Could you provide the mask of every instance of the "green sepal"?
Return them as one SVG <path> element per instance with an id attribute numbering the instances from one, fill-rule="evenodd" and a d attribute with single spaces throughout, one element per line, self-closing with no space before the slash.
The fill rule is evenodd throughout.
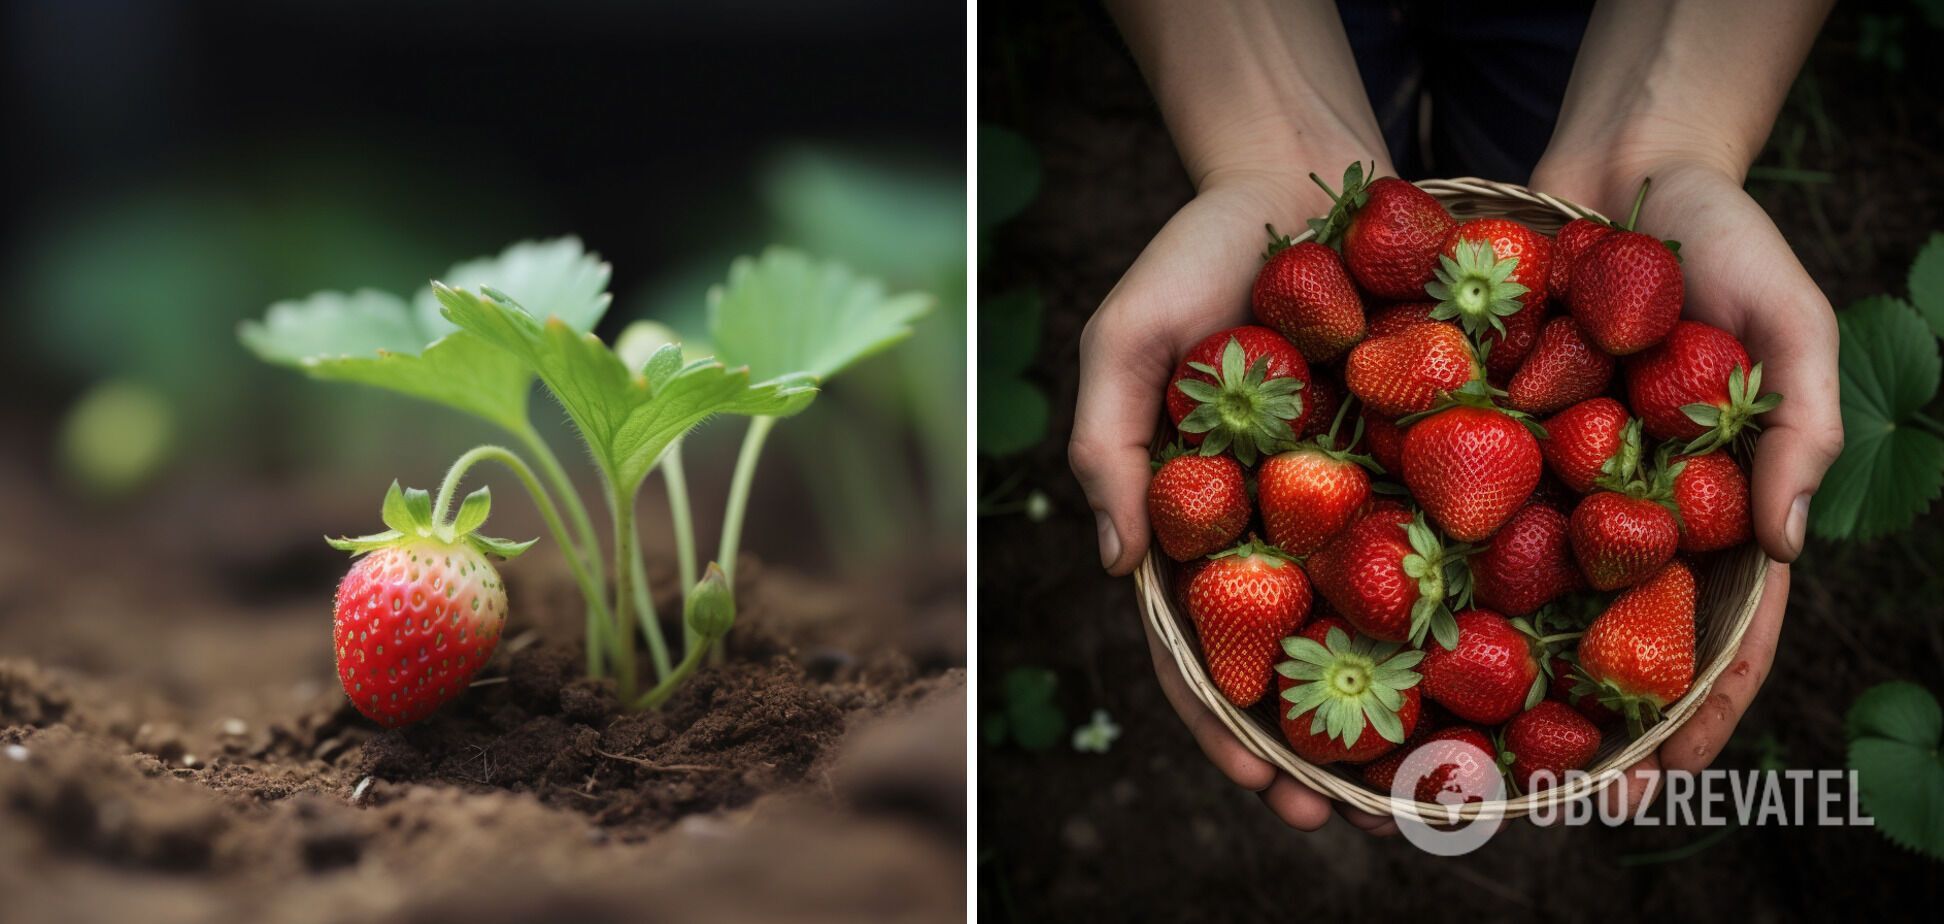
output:
<path id="1" fill-rule="evenodd" d="M 1727 390 L 1729 403 L 1723 407 L 1700 403 L 1686 405 L 1681 409 L 1690 421 L 1706 429 L 1704 433 L 1690 441 L 1682 453 L 1686 455 L 1699 455 L 1728 444 L 1744 432 L 1759 432 L 1760 426 L 1753 418 L 1775 409 L 1782 402 L 1782 396 L 1775 393 L 1761 394 L 1762 364 L 1758 362 L 1744 372 L 1743 366 L 1737 365 L 1730 371 Z"/>
<path id="2" fill-rule="evenodd" d="M 1215 382 L 1184 378 L 1174 385 L 1198 405 L 1178 423 L 1179 431 L 1205 435 L 1199 451 L 1205 456 L 1230 451 L 1245 465 L 1253 465 L 1258 457 L 1273 454 L 1294 444 L 1294 434 L 1290 422 L 1302 416 L 1303 404 L 1299 391 L 1305 383 L 1291 376 L 1267 379 L 1268 356 L 1260 356 L 1250 364 L 1238 338 L 1232 336 L 1222 352 L 1219 369 L 1202 363 L 1189 363 L 1191 369 L 1213 377 Z"/>
<path id="3" fill-rule="evenodd" d="M 326 537 L 325 540 L 332 548 L 358 555 L 397 544 L 405 538 L 405 534 L 395 530 L 388 530 L 382 533 L 350 538 L 338 538 Z"/>
<path id="4" fill-rule="evenodd" d="M 1362 162 L 1353 162 L 1346 170 L 1342 178 L 1342 192 L 1333 190 L 1313 172 L 1309 176 L 1333 201 L 1332 209 L 1323 217 L 1310 219 L 1307 224 L 1315 233 L 1314 240 L 1327 246 L 1340 247 L 1342 234 L 1346 231 L 1353 214 L 1368 201 L 1368 184 L 1374 178 L 1374 160 L 1367 171 Z"/>
<path id="5" fill-rule="evenodd" d="M 1469 549 L 1462 546 L 1448 550 L 1420 512 L 1405 528 L 1412 552 L 1404 556 L 1401 564 L 1405 574 L 1416 581 L 1419 595 L 1412 608 L 1409 636 L 1412 645 L 1421 648 L 1427 638 L 1435 639 L 1440 646 L 1450 651 L 1457 646 L 1458 632 L 1450 602 L 1454 597 L 1464 603 L 1470 600 L 1470 582 L 1464 559 Z"/>
<path id="6" fill-rule="evenodd" d="M 432 528 L 432 507 L 430 495 L 421 489 L 402 489 L 398 481 L 394 480 L 387 491 L 381 507 L 381 520 L 393 530 L 403 534 L 423 536 L 430 535 Z"/>
<path id="7" fill-rule="evenodd" d="M 521 542 L 485 536 L 475 533 L 464 536 L 464 541 L 483 553 L 506 559 L 512 559 L 525 552 L 537 542 L 537 538 Z"/>
<path id="8" fill-rule="evenodd" d="M 1269 237 L 1269 242 L 1262 256 L 1263 261 L 1266 262 L 1282 251 L 1294 246 L 1295 242 L 1292 237 L 1279 233 L 1272 224 L 1264 224 Z"/>
<path id="9" fill-rule="evenodd" d="M 1527 413 L 1500 405 L 1497 400 L 1507 396 L 1507 392 L 1492 385 L 1482 377 L 1476 377 L 1454 390 L 1441 394 L 1430 408 L 1400 417 L 1396 422 L 1399 427 L 1405 427 L 1454 407 L 1463 406 L 1496 411 L 1520 423 L 1537 439 L 1549 439 L 1549 434 L 1537 420 Z"/>
<path id="10" fill-rule="evenodd" d="M 473 532 L 483 525 L 490 511 L 491 503 L 490 488 L 483 486 L 464 498 L 450 528 L 453 534 L 462 535 Z"/>
<path id="11" fill-rule="evenodd" d="M 1495 331 L 1502 336 L 1507 333 L 1502 318 L 1515 314 L 1525 306 L 1519 299 L 1530 292 L 1528 286 L 1508 280 L 1519 264 L 1518 257 L 1496 258 L 1488 242 L 1459 239 L 1455 248 L 1456 258 L 1440 254 L 1433 281 L 1426 285 L 1427 294 L 1439 303 L 1429 316 L 1433 320 L 1458 319 L 1462 328 L 1482 350 L 1490 342 L 1485 339 L 1488 332 Z"/>
<path id="12" fill-rule="evenodd" d="M 1403 692 L 1422 681 L 1416 670 L 1424 652 L 1360 635 L 1353 638 L 1338 627 L 1330 629 L 1322 643 L 1296 635 L 1282 640 L 1282 647 L 1291 659 L 1275 666 L 1281 676 L 1297 681 L 1279 694 L 1289 705 L 1285 715 L 1292 720 L 1307 712 L 1312 714 L 1309 732 L 1342 742 L 1345 747 L 1353 747 L 1367 727 L 1387 741 L 1401 744 L 1406 736 L 1398 712 L 1403 703 Z"/>

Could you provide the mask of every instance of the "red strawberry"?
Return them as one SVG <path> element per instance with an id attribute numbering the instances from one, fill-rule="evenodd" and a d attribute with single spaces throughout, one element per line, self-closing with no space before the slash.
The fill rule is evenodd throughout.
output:
<path id="1" fill-rule="evenodd" d="M 507 615 L 506 588 L 486 556 L 515 557 L 531 545 L 476 535 L 490 507 L 490 493 L 484 488 L 465 499 L 455 522 L 435 523 L 429 497 L 422 491 L 403 491 L 393 482 L 382 513 L 389 532 L 352 539 L 331 540 L 331 546 L 362 556 L 339 585 L 334 606 L 334 641 L 336 665 L 342 687 L 358 712 L 389 729 L 416 722 L 466 690 L 475 672 L 491 658 Z"/>
<path id="2" fill-rule="evenodd" d="M 1548 276 L 1548 296 L 1557 303 L 1564 304 L 1569 288 L 1571 270 L 1579 257 L 1588 247 L 1614 230 L 1612 226 L 1593 219 L 1577 218 L 1566 223 L 1554 237 Z"/>
<path id="3" fill-rule="evenodd" d="M 1257 472 L 1258 501 L 1269 540 L 1290 555 L 1305 556 L 1319 549 L 1327 539 L 1342 531 L 1369 501 L 1371 491 L 1366 466 L 1375 463 L 1347 452 L 1324 448 L 1324 440 L 1272 456 L 1264 461 Z"/>
<path id="4" fill-rule="evenodd" d="M 1573 512 L 1569 526 L 1574 553 L 1590 586 L 1603 591 L 1629 587 L 1651 576 L 1671 559 L 1678 548 L 1679 530 L 1674 513 L 1660 501 L 1613 491 L 1599 491 L 1584 498 Z"/>
<path id="5" fill-rule="evenodd" d="M 1319 243 L 1329 244 L 1340 238 L 1345 261 L 1354 279 L 1364 290 L 1380 298 L 1394 300 L 1420 299 L 1433 276 L 1439 253 L 1456 222 L 1435 198 L 1405 181 L 1391 177 L 1377 178 L 1366 183 L 1362 164 L 1352 164 L 1343 177 L 1343 193 L 1336 193 L 1312 173 L 1313 178 L 1337 203 L 1326 219 L 1313 222 Z"/>
<path id="6" fill-rule="evenodd" d="M 1244 709 L 1259 700 L 1267 690 L 1269 675 L 1278 654 L 1278 641 L 1297 630 L 1309 613 L 1312 592 L 1301 568 L 1274 549 L 1251 543 L 1218 554 L 1194 578 L 1188 589 L 1189 613 L 1197 631 L 1213 682 L 1233 704 Z"/>
<path id="7" fill-rule="evenodd" d="M 1540 448 L 1526 422 L 1492 406 L 1481 394 L 1460 395 L 1462 402 L 1431 414 L 1411 425 L 1402 444 L 1402 479 L 1415 498 L 1447 534 L 1462 541 L 1479 541 L 1491 535 L 1527 500 L 1540 480 L 1544 464 Z"/>
<path id="8" fill-rule="evenodd" d="M 1293 750 L 1305 760 L 1318 765 L 1336 762 L 1361 763 L 1373 760 L 1394 749 L 1414 732 L 1420 713 L 1419 675 L 1411 670 L 1422 657 L 1420 652 L 1355 634 L 1341 619 L 1318 619 L 1297 636 L 1282 641 L 1283 652 L 1291 658 L 1276 665 L 1282 709 L 1280 725 Z"/>
<path id="9" fill-rule="evenodd" d="M 1444 599 L 1457 589 L 1462 570 L 1459 558 L 1446 556 L 1443 546 L 1426 523 L 1393 503 L 1381 502 L 1323 545 L 1307 561 L 1319 593 L 1360 632 L 1381 640 L 1422 642 L 1430 634 L 1436 634 L 1442 644 L 1456 644 L 1456 630 Z"/>
<path id="10" fill-rule="evenodd" d="M 1568 295 L 1568 307 L 1590 341 L 1613 356 L 1633 354 L 1649 348 L 1665 337 L 1678 321 L 1685 290 L 1679 262 L 1672 251 L 1658 239 L 1640 232 L 1617 230 L 1597 240 L 1575 260 Z"/>
<path id="11" fill-rule="evenodd" d="M 1511 379 L 1508 387 L 1507 405 L 1530 414 L 1549 414 L 1604 393 L 1613 373 L 1615 364 L 1612 357 L 1594 347 L 1584 339 L 1576 321 L 1569 317 L 1556 317 L 1546 322 L 1532 349 Z"/>
<path id="12" fill-rule="evenodd" d="M 1624 433 L 1629 423 L 1626 407 L 1611 398 L 1599 397 L 1580 402 L 1543 421 L 1549 438 L 1541 443 L 1542 454 L 1554 474 L 1572 490 L 1582 494 L 1590 492 L 1610 461 L 1625 448 Z"/>
<path id="13" fill-rule="evenodd" d="M 1300 352 L 1277 333 L 1265 327 L 1245 326 L 1217 332 L 1192 347 L 1175 372 L 1165 396 L 1170 417 L 1188 445 L 1200 447 L 1204 456 L 1231 450 L 1244 465 L 1253 464 L 1258 456 L 1276 451 L 1303 429 L 1308 408 L 1302 391 L 1310 379 L 1308 367 Z"/>
<path id="14" fill-rule="evenodd" d="M 1512 777 L 1525 792 L 1541 791 L 1564 782 L 1567 771 L 1584 769 L 1590 765 L 1600 746 L 1601 734 L 1595 724 L 1565 704 L 1545 699 L 1513 718 L 1505 728 L 1505 749 L 1512 757 L 1509 769 Z"/>
<path id="15" fill-rule="evenodd" d="M 1421 667 L 1425 695 L 1461 719 L 1487 725 L 1502 723 L 1544 695 L 1544 674 L 1526 635 L 1500 614 L 1474 609 L 1456 613 L 1458 635 L 1456 647 L 1448 650 L 1436 645 L 1427 647 Z"/>
<path id="16" fill-rule="evenodd" d="M 1596 725 L 1605 725 L 1619 720 L 1619 714 L 1601 703 L 1596 696 L 1576 692 L 1574 683 L 1575 669 L 1571 660 L 1555 655 L 1551 660 L 1553 682 L 1549 684 L 1547 695 L 1550 699 L 1567 704 Z"/>
<path id="17" fill-rule="evenodd" d="M 1419 765 L 1415 758 L 1423 754 L 1428 771 L 1420 774 L 1408 794 L 1417 801 L 1432 804 L 1460 804 L 1485 801 L 1502 791 L 1497 753 L 1491 738 L 1482 730 L 1472 726 L 1460 725 L 1434 731 L 1415 744 L 1409 744 L 1381 760 L 1366 767 L 1365 781 L 1381 792 L 1392 795 L 1396 789 L 1396 776 L 1407 760 Z M 1371 772 L 1380 763 L 1387 767 L 1384 772 Z"/>
<path id="18" fill-rule="evenodd" d="M 1751 365 L 1743 345 L 1729 332 L 1699 322 L 1680 321 L 1661 343 L 1627 360 L 1625 368 L 1629 402 L 1651 436 L 1666 440 L 1691 440 L 1685 451 L 1697 454 L 1726 444 L 1744 429 L 1758 429 L 1753 417 L 1778 407 L 1782 397 L 1775 394 L 1760 395 L 1761 364 Z"/>
<path id="19" fill-rule="evenodd" d="M 1436 729 L 1430 709 L 1421 709 L 1416 727 L 1403 743 L 1383 757 L 1362 765 L 1360 776 L 1371 789 L 1385 793 L 1390 793 L 1397 772 L 1406 758 L 1414 748 L 1429 738 Z"/>
<path id="20" fill-rule="evenodd" d="M 1450 325 L 1432 322 L 1413 325 L 1396 333 L 1363 341 L 1351 351 L 1345 365 L 1345 380 L 1347 388 L 1379 414 L 1397 417 L 1431 408 L 1441 395 L 1454 391 L 1481 374 L 1471 346 L 1461 331 Z"/>
<path id="21" fill-rule="evenodd" d="M 1391 417 L 1375 413 L 1367 407 L 1361 411 L 1361 419 L 1364 429 L 1364 445 L 1368 454 L 1388 473 L 1401 471 L 1403 439 L 1407 428 L 1400 427 Z"/>
<path id="22" fill-rule="evenodd" d="M 1579 589 L 1585 583 L 1571 553 L 1567 515 L 1549 506 L 1531 502 L 1514 513 L 1486 545 L 1472 553 L 1469 562 L 1475 600 L 1483 606 L 1512 616 L 1525 616 L 1566 593 Z"/>
<path id="23" fill-rule="evenodd" d="M 1439 320 L 1454 320 L 1484 348 L 1486 368 L 1495 378 L 1511 375 L 1532 346 L 1544 317 L 1551 243 L 1546 237 L 1516 222 L 1498 218 L 1477 218 L 1456 226 L 1442 248 L 1435 280 L 1426 289 L 1440 303 L 1431 316 Z"/>
<path id="24" fill-rule="evenodd" d="M 1327 362 L 1341 355 L 1365 336 L 1364 307 L 1336 251 L 1313 241 L 1297 243 L 1269 228 L 1271 242 L 1253 287 L 1252 304 L 1256 320 L 1282 334 L 1312 363 Z"/>
<path id="25" fill-rule="evenodd" d="M 1372 338 L 1397 332 L 1414 324 L 1432 322 L 1431 313 L 1437 309 L 1438 303 L 1434 301 L 1417 301 L 1392 304 L 1380 310 L 1369 318 L 1367 336 Z"/>
<path id="26" fill-rule="evenodd" d="M 1672 458 L 1672 498 L 1680 519 L 1680 550 L 1689 553 L 1711 552 L 1748 543 L 1752 534 L 1749 485 L 1740 465 L 1723 450 L 1715 450 L 1696 456 Z"/>
<path id="27" fill-rule="evenodd" d="M 1250 522 L 1251 506 L 1242 466 L 1229 456 L 1187 455 L 1173 455 L 1163 462 L 1150 482 L 1147 498 L 1150 521 L 1163 551 L 1177 562 L 1198 558 L 1231 546 Z"/>
<path id="28" fill-rule="evenodd" d="M 1688 692 L 1694 678 L 1696 581 L 1688 568 L 1678 561 L 1669 563 L 1653 576 L 1622 594 L 1591 624 L 1579 642 L 1578 655 L 1583 683 L 1575 687 L 1574 693 L 1595 695 L 1602 703 L 1623 713 L 1634 736 L 1640 735 L 1643 715 L 1650 718 Z"/>
<path id="29" fill-rule="evenodd" d="M 1320 435 L 1328 431 L 1345 401 L 1346 395 L 1340 383 L 1340 376 L 1323 369 L 1312 369 L 1312 379 L 1304 390 L 1306 409 L 1304 416 L 1305 423 L 1299 436 L 1306 439 Z"/>

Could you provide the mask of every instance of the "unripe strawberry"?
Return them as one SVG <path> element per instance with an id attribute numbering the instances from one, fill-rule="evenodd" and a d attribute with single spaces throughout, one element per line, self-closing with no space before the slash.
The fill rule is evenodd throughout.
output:
<path id="1" fill-rule="evenodd" d="M 435 524 L 425 491 L 403 492 L 394 482 L 383 510 L 391 532 L 352 539 L 331 540 L 333 546 L 362 556 L 339 585 L 334 605 L 334 647 L 339 680 L 357 711 L 388 729 L 416 722 L 466 690 L 473 676 L 490 658 L 501 635 L 507 611 L 505 587 L 486 555 L 513 557 L 531 545 L 486 538 L 472 532 L 484 521 L 491 499 L 485 488 L 466 499 L 455 523 Z"/>

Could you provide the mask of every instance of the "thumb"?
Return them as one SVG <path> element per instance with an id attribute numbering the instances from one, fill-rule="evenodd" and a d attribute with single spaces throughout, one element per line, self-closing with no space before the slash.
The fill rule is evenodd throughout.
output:
<path id="1" fill-rule="evenodd" d="M 1843 449 L 1843 431 L 1838 392 L 1837 333 L 1833 318 L 1827 310 L 1803 313 L 1793 326 L 1787 343 L 1772 352 L 1773 360 L 1764 363 L 1765 386 L 1784 395 L 1783 404 L 1767 415 L 1757 446 L 1751 472 L 1752 512 L 1756 537 L 1770 558 L 1785 563 L 1793 561 L 1803 549 L 1811 499 L 1826 472 Z"/>
<path id="2" fill-rule="evenodd" d="M 1096 516 L 1101 564 L 1111 575 L 1129 574 L 1146 554 L 1149 532 L 1145 497 L 1151 474 L 1149 445 L 1155 433 L 1160 395 L 1167 381 L 1169 348 L 1128 329 L 1110 305 L 1091 318 L 1081 339 L 1079 384 L 1074 424 L 1069 443 L 1069 462 Z"/>

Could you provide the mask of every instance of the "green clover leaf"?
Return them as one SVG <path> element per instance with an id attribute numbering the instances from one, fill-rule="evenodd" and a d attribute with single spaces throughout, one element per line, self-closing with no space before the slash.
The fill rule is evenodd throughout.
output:
<path id="1" fill-rule="evenodd" d="M 1818 535 L 1832 539 L 1867 539 L 1906 528 L 1944 490 L 1944 441 L 1924 428 L 1932 425 L 1922 411 L 1937 395 L 1940 379 L 1938 343 L 1916 311 L 1902 300 L 1881 296 L 1863 299 L 1840 314 L 1841 341 L 1839 359 L 1845 447 L 1813 499 L 1812 523 Z"/>
<path id="2" fill-rule="evenodd" d="M 1874 818 L 1877 829 L 1895 844 L 1944 860 L 1944 764 L 1939 758 L 1940 737 L 1944 735 L 1944 714 L 1932 693 L 1913 683 L 1893 682 L 1870 688 L 1851 705 L 1846 722 L 1849 740 L 1848 765 L 1856 772 L 1862 806 Z"/>

